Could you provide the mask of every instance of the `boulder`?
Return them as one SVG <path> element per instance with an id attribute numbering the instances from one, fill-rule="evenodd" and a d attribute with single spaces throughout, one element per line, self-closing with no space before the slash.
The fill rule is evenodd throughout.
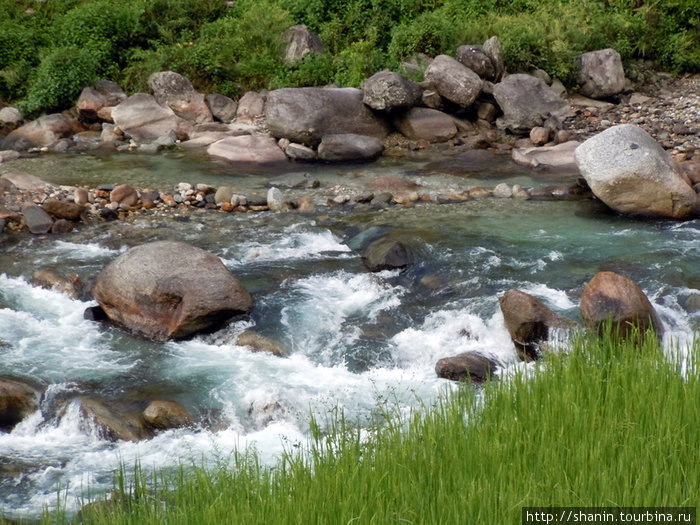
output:
<path id="1" fill-rule="evenodd" d="M 457 128 L 453 119 L 448 115 L 440 111 L 434 109 L 417 107 L 411 109 L 404 113 L 395 117 L 393 123 L 398 131 L 411 140 L 424 140 L 432 143 L 439 142 L 444 142 L 454 137 L 457 133 Z"/>
<path id="2" fill-rule="evenodd" d="M 386 124 L 377 117 L 372 112 L 362 101 L 362 92 L 354 88 L 327 88 L 305 87 L 303 88 L 283 88 L 269 93 L 265 109 L 266 124 L 273 136 L 310 146 L 317 146 L 324 135 L 339 134 L 353 134 L 370 136 L 383 140 L 388 132 Z"/>
<path id="3" fill-rule="evenodd" d="M 17 378 L 4 375 L 0 377 L 0 431 L 9 432 L 26 417 L 38 409 L 41 396 L 43 390 L 41 386 L 35 383 Z"/>
<path id="4" fill-rule="evenodd" d="M 173 130 L 181 136 L 187 128 L 185 121 L 176 115 L 171 108 L 160 105 L 153 96 L 143 93 L 136 93 L 113 108 L 112 115 L 114 122 L 125 134 L 139 143 L 150 143 Z"/>
<path id="5" fill-rule="evenodd" d="M 128 184 L 123 184 L 116 187 L 109 194 L 110 202 L 117 203 L 122 206 L 127 207 L 133 207 L 138 203 L 139 195 L 136 189 L 132 186 Z"/>
<path id="6" fill-rule="evenodd" d="M 362 87 L 363 102 L 374 110 L 386 110 L 398 107 L 411 107 L 417 104 L 421 100 L 422 90 L 418 84 L 397 73 L 387 70 L 383 70 L 373 75 L 365 81 Z"/>
<path id="7" fill-rule="evenodd" d="M 180 404 L 172 401 L 158 400 L 154 400 L 149 403 L 147 407 L 143 410 L 142 415 L 146 425 L 154 429 L 161 430 L 165 430 L 183 427 L 192 425 L 193 421 L 187 410 Z"/>
<path id="8" fill-rule="evenodd" d="M 324 47 L 320 38 L 315 34 L 310 31 L 306 25 L 302 24 L 290 27 L 283 33 L 283 40 L 287 43 L 284 54 L 284 58 L 285 62 L 292 64 L 301 60 L 310 53 L 324 53 Z"/>
<path id="9" fill-rule="evenodd" d="M 403 243 L 390 235 L 376 239 L 368 244 L 362 252 L 362 260 L 365 266 L 372 272 L 376 272 L 389 269 L 394 269 L 403 268 L 413 263 L 414 259 L 412 251 Z"/>
<path id="10" fill-rule="evenodd" d="M 609 97 L 620 94 L 623 90 L 625 85 L 625 77 L 620 54 L 613 49 L 609 48 L 581 54 L 577 56 L 579 92 L 583 95 L 595 99 Z"/>
<path id="11" fill-rule="evenodd" d="M 383 149 L 383 144 L 379 138 L 368 136 L 346 133 L 344 134 L 330 134 L 324 135 L 318 148 L 318 159 L 331 162 L 356 161 L 362 161 L 371 160 L 379 156 Z"/>
<path id="12" fill-rule="evenodd" d="M 132 248 L 107 265 L 97 277 L 93 292 L 96 300 L 111 320 L 117 324 L 155 340 L 181 339 L 200 331 L 215 329 L 234 315 L 248 312 L 252 305 L 251 296 L 215 255 L 185 243 L 169 241 L 159 241 Z"/>
<path id="13" fill-rule="evenodd" d="M 42 205 L 42 208 L 48 213 L 58 219 L 77 220 L 79 219 L 84 210 L 84 206 L 81 205 L 74 202 L 63 201 L 53 198 L 46 200 Z"/>
<path id="14" fill-rule="evenodd" d="M 10 172 L 2 175 L 0 179 L 10 183 L 19 190 L 35 192 L 50 190 L 51 185 L 39 177 L 28 173 L 20 172 Z"/>
<path id="15" fill-rule="evenodd" d="M 479 354 L 471 352 L 467 352 L 454 356 L 440 359 L 436 364 L 435 369 L 437 376 L 443 378 L 455 381 L 469 381 L 470 383 L 477 384 L 483 383 L 494 375 L 497 369 L 497 363 L 491 359 Z"/>
<path id="16" fill-rule="evenodd" d="M 554 313 L 538 299 L 522 291 L 512 289 L 505 292 L 503 296 L 499 297 L 499 304 L 504 317 L 505 324 L 519 356 L 526 361 L 531 361 L 539 358 L 541 354 L 540 344 L 549 339 L 550 329 L 570 326 L 571 322 L 565 318 Z"/>
<path id="17" fill-rule="evenodd" d="M 267 206 L 270 211 L 279 211 L 283 209 L 284 203 L 284 197 L 282 193 L 279 189 L 275 187 L 268 188 L 267 197 Z"/>
<path id="18" fill-rule="evenodd" d="M 483 50 L 490 58 L 494 67 L 494 81 L 500 81 L 504 75 L 505 71 L 505 61 L 504 54 L 501 42 L 497 36 L 493 36 L 486 40 L 483 46 Z"/>
<path id="19" fill-rule="evenodd" d="M 72 135 L 73 131 L 73 121 L 65 115 L 61 114 L 53 114 L 40 117 L 36 120 L 32 121 L 21 126 L 10 133 L 3 141 L 4 148 L 20 151 L 35 148 L 51 147 L 61 139 Z"/>
<path id="20" fill-rule="evenodd" d="M 496 120 L 497 126 L 501 129 L 506 129 L 516 133 L 526 133 L 536 126 L 542 126 L 547 118 L 554 116 L 564 119 L 571 111 L 569 104 L 554 93 L 551 88 L 541 80 L 533 76 L 525 74 L 515 74 L 508 76 L 501 82 L 494 86 L 493 93 L 495 99 L 503 112 L 503 116 Z"/>
<path id="21" fill-rule="evenodd" d="M 214 119 L 224 123 L 230 123 L 235 119 L 238 105 L 233 99 L 223 95 L 214 93 L 205 96 L 205 101 Z"/>
<path id="22" fill-rule="evenodd" d="M 20 112 L 17 108 L 10 106 L 0 108 L 0 135 L 4 135 L 18 128 L 21 124 L 22 120 L 22 116 Z"/>
<path id="23" fill-rule="evenodd" d="M 74 222 L 66 219 L 58 218 L 53 224 L 50 229 L 50 233 L 55 234 L 64 234 L 69 233 L 74 230 L 75 226 Z"/>
<path id="24" fill-rule="evenodd" d="M 186 120 L 199 123 L 212 121 L 212 114 L 204 99 L 204 95 L 196 91 L 188 79 L 174 71 L 163 71 L 151 74 L 148 80 L 148 84 L 157 102 L 172 109 L 176 115 Z"/>
<path id="25" fill-rule="evenodd" d="M 265 107 L 267 99 L 267 95 L 265 93 L 261 93 L 249 91 L 242 96 L 238 102 L 238 105 L 236 113 L 236 119 L 245 122 L 254 122 L 261 118 L 265 113 Z"/>
<path id="26" fill-rule="evenodd" d="M 612 209 L 620 213 L 638 216 L 661 218 L 684 219 L 700 213 L 700 200 L 677 166 L 659 144 L 644 129 L 631 124 L 622 124 L 610 128 L 587 140 L 576 149 L 575 156 L 578 167 L 596 196 Z"/>
<path id="27" fill-rule="evenodd" d="M 105 399 L 92 396 L 84 395 L 76 398 L 71 402 L 78 403 L 82 418 L 89 430 L 96 430 L 98 435 L 104 439 L 115 441 L 121 440 L 135 442 L 153 437 L 153 431 L 147 427 L 141 413 L 136 404 L 115 403 Z"/>
<path id="28" fill-rule="evenodd" d="M 288 353 L 282 344 L 277 341 L 270 338 L 249 330 L 247 330 L 238 335 L 235 343 L 240 346 L 245 346 L 250 348 L 255 352 L 266 352 L 279 357 L 285 357 Z"/>
<path id="29" fill-rule="evenodd" d="M 471 106 L 482 90 L 483 83 L 477 74 L 453 58 L 446 55 L 438 55 L 430 64 L 426 70 L 424 76 L 425 80 L 431 83 L 442 97 L 464 108 Z"/>
<path id="30" fill-rule="evenodd" d="M 629 335 L 636 330 L 645 331 L 651 328 L 660 338 L 663 334 L 663 327 L 654 308 L 644 293 L 636 283 L 628 278 L 613 272 L 604 271 L 596 274 L 585 287 L 582 294 L 580 306 L 583 318 L 590 329 L 600 330 L 610 323 L 612 329 L 624 337 Z"/>
<path id="31" fill-rule="evenodd" d="M 317 152 L 311 148 L 302 144 L 294 143 L 288 143 L 284 149 L 285 154 L 292 160 L 301 161 L 309 161 L 313 160 L 317 158 Z"/>
<path id="32" fill-rule="evenodd" d="M 45 269 L 41 269 L 34 272 L 33 277 L 33 282 L 44 288 L 58 291 L 68 296 L 73 299 L 78 299 L 83 288 L 83 284 L 79 276 L 74 273 L 64 277 L 51 270 Z"/>
<path id="33" fill-rule="evenodd" d="M 244 136 L 227 137 L 212 144 L 207 149 L 207 153 L 214 158 L 230 162 L 256 164 L 278 164 L 288 162 L 284 153 L 278 146 L 274 138 L 268 136 L 256 135 L 246 135 Z"/>
<path id="34" fill-rule="evenodd" d="M 496 72 L 492 61 L 488 54 L 484 51 L 482 46 L 474 45 L 462 45 L 457 48 L 456 53 L 456 59 L 462 64 L 473 71 L 480 77 L 487 80 L 493 80 Z"/>
<path id="35" fill-rule="evenodd" d="M 76 106 L 80 120 L 86 122 L 95 122 L 100 120 L 98 114 L 101 109 L 105 107 L 109 107 L 107 97 L 95 89 L 90 87 L 86 87 L 82 91 L 77 101 Z"/>
<path id="36" fill-rule="evenodd" d="M 44 234 L 49 232 L 54 222 L 53 218 L 39 206 L 34 204 L 28 204 L 23 207 L 22 212 L 26 224 L 31 233 L 36 234 Z"/>
<path id="37" fill-rule="evenodd" d="M 12 150 L 4 150 L 0 151 L 0 163 L 6 162 L 20 158 L 20 153 L 16 151 Z"/>
<path id="38" fill-rule="evenodd" d="M 570 141 L 553 146 L 522 148 L 514 148 L 511 153 L 512 159 L 516 164 L 534 169 L 539 169 L 550 172 L 567 172 L 578 173 L 578 168 L 574 153 L 580 144 L 578 141 Z"/>

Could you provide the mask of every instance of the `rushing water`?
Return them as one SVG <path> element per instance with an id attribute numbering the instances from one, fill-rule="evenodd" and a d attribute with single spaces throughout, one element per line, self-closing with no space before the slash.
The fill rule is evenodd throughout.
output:
<path id="1" fill-rule="evenodd" d="M 171 399 L 182 403 L 202 425 L 195 429 L 170 430 L 140 443 L 106 441 L 81 419 L 78 407 L 71 404 L 58 418 L 39 411 L 0 438 L 0 517 L 36 516 L 56 503 L 58 489 L 66 507 L 76 511 L 88 496 L 110 489 L 119 464 L 161 467 L 191 462 L 211 465 L 252 444 L 265 461 L 271 462 L 284 450 L 305 442 L 311 413 L 323 418 L 338 406 L 351 421 L 368 422 L 385 401 L 405 410 L 431 402 L 440 392 L 455 386 L 436 377 L 433 367 L 439 358 L 473 350 L 492 356 L 506 368 L 518 362 L 498 307 L 498 295 L 513 287 L 537 296 L 556 312 L 578 319 L 578 299 L 585 283 L 599 270 L 613 270 L 635 279 L 654 303 L 666 330 L 666 344 L 683 347 L 700 326 L 700 221 L 683 222 L 637 221 L 609 214 L 597 202 L 542 202 L 491 199 L 457 204 L 424 204 L 409 208 L 318 209 L 317 215 L 305 216 L 293 212 L 238 215 L 204 212 L 166 218 L 146 214 L 129 223 L 106 223 L 80 227 L 68 236 L 7 236 L 0 246 L 0 374 L 30 378 L 48 385 L 41 408 L 68 394 L 89 392 L 117 399 Z M 46 268 L 65 274 L 75 271 L 88 284 L 104 265 L 129 247 L 156 239 L 182 240 L 216 253 L 253 294 L 255 305 L 250 319 L 234 323 L 216 333 L 181 342 L 155 343 L 83 319 L 83 311 L 95 302 L 77 300 L 31 284 L 35 269 Z M 166 189 L 179 181 L 234 184 L 243 191 L 263 190 L 269 174 L 235 174 L 197 158 L 127 156 L 104 157 L 46 157 L 26 160 L 12 166 L 62 184 L 130 183 Z M 315 169 L 323 187 L 361 188 L 378 175 L 407 174 L 429 191 L 447 188 L 458 191 L 473 185 L 493 186 L 500 181 L 530 185 L 554 178 L 524 172 L 503 161 L 468 177 L 416 163 L 388 159 L 373 165 Z M 347 232 L 396 231 L 414 247 L 417 262 L 408 272 L 366 272 Z M 250 328 L 279 341 L 291 352 L 287 358 L 252 352 L 233 343 L 238 333 Z"/>

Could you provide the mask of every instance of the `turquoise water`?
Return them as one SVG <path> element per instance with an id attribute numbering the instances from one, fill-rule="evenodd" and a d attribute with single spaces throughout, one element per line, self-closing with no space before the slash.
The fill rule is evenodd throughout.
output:
<path id="1" fill-rule="evenodd" d="M 370 421 L 378 403 L 389 399 L 408 411 L 455 386 L 434 376 L 437 359 L 469 350 L 489 354 L 506 368 L 519 366 L 498 307 L 498 296 L 513 287 L 537 296 L 557 312 L 577 320 L 579 296 L 586 282 L 599 270 L 614 270 L 637 281 L 656 307 L 666 330 L 666 345 L 685 344 L 700 327 L 700 222 L 635 221 L 612 214 L 595 201 L 551 202 L 488 199 L 455 204 L 420 204 L 410 208 L 319 208 L 310 216 L 290 212 L 231 215 L 213 212 L 194 212 L 177 217 L 140 216 L 129 222 L 82 225 L 66 236 L 7 235 L 0 249 L 0 373 L 38 380 L 48 386 L 41 410 L 0 438 L 0 516 L 38 516 L 45 506 L 55 506 L 57 489 L 65 490 L 66 506 L 76 511 L 88 495 L 108 491 L 120 462 L 132 464 L 137 457 L 146 468 L 170 466 L 196 458 L 211 463 L 235 450 L 252 444 L 270 464 L 287 447 L 306 442 L 310 413 L 322 416 L 338 406 L 353 420 Z M 131 246 L 158 239 L 180 239 L 216 253 L 253 294 L 255 305 L 250 318 L 230 325 L 216 333 L 181 342 L 155 343 L 83 320 L 83 309 L 94 304 L 88 297 L 78 301 L 31 284 L 34 271 L 43 267 L 64 274 L 75 272 L 89 284 L 104 265 Z M 197 157 L 164 156 L 40 157 L 2 166 L 2 170 L 29 171 L 59 184 L 88 185 L 125 182 L 166 189 L 181 181 L 234 185 L 249 191 L 264 192 L 267 179 L 280 174 L 237 174 Z M 109 442 L 84 421 L 73 404 L 58 416 L 50 411 L 52 399 L 88 392 L 114 399 L 170 399 L 183 403 L 200 424 L 197 428 L 167 431 L 143 443 Z M 465 189 L 476 184 L 491 187 L 502 181 L 531 185 L 569 180 L 571 176 L 534 175 L 500 159 L 491 171 L 456 173 L 419 161 L 388 159 L 369 165 L 312 168 L 324 191 L 335 186 L 358 192 L 380 175 L 406 175 L 429 192 Z M 350 248 L 352 235 L 375 226 L 401 237 L 415 252 L 416 264 L 406 271 L 366 272 L 358 253 Z M 291 353 L 286 359 L 253 352 L 234 343 L 237 333 L 249 328 L 280 341 Z"/>

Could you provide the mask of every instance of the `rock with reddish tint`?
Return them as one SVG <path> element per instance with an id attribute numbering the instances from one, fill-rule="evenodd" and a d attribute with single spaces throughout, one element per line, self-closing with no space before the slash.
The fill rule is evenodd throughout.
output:
<path id="1" fill-rule="evenodd" d="M 115 202 L 124 207 L 133 207 L 139 202 L 139 194 L 135 188 L 127 184 L 122 184 L 113 189 L 110 193 L 110 201 Z"/>
<path id="2" fill-rule="evenodd" d="M 394 125 L 398 131 L 411 140 L 425 140 L 432 143 L 441 142 L 445 142 L 454 137 L 457 133 L 457 128 L 453 119 L 448 115 L 440 111 L 433 109 L 415 107 L 394 118 Z"/>
<path id="3" fill-rule="evenodd" d="M 75 227 L 75 223 L 69 220 L 63 219 L 57 219 L 53 224 L 50 230 L 51 234 L 66 234 L 72 232 Z"/>
<path id="4" fill-rule="evenodd" d="M 57 272 L 47 269 L 40 269 L 33 273 L 33 282 L 44 288 L 58 291 L 74 299 L 78 299 L 83 288 L 83 284 L 80 278 L 77 274 L 71 274 L 66 277 L 61 276 Z"/>
<path id="5" fill-rule="evenodd" d="M 283 164 L 288 162 L 287 157 L 277 144 L 277 141 L 272 137 L 260 135 L 244 135 L 246 136 L 227 137 L 212 144 L 207 149 L 207 153 L 213 158 L 233 163 L 254 164 L 262 165 Z"/>
<path id="6" fill-rule="evenodd" d="M 548 128 L 541 126 L 537 126 L 532 128 L 529 135 L 531 143 L 535 146 L 542 146 L 548 142 L 550 137 L 550 131 Z"/>
<path id="7" fill-rule="evenodd" d="M 20 151 L 35 148 L 50 147 L 57 143 L 60 139 L 71 136 L 73 132 L 73 121 L 68 117 L 62 114 L 53 114 L 43 116 L 35 120 L 25 124 L 11 132 L 3 141 L 3 148 Z"/>
<path id="8" fill-rule="evenodd" d="M 267 97 L 266 93 L 261 93 L 251 91 L 247 92 L 239 99 L 236 114 L 236 119 L 248 123 L 254 122 L 264 116 Z"/>
<path id="9" fill-rule="evenodd" d="M 539 358 L 541 354 L 541 343 L 548 341 L 551 328 L 565 328 L 571 326 L 572 322 L 554 313 L 538 299 L 521 291 L 512 289 L 505 292 L 499 299 L 499 304 L 504 317 L 505 324 L 519 357 L 526 361 L 531 361 Z"/>
<path id="10" fill-rule="evenodd" d="M 78 404 L 84 425 L 88 431 L 96 430 L 100 437 L 112 441 L 128 441 L 135 442 L 154 437 L 153 431 L 147 427 L 137 403 L 131 403 L 115 402 L 95 396 L 82 395 L 71 401 Z"/>
<path id="11" fill-rule="evenodd" d="M 158 400 L 154 400 L 149 403 L 142 413 L 145 424 L 154 429 L 161 430 L 165 430 L 189 426 L 193 424 L 192 418 L 186 409 L 178 403 L 172 401 Z"/>
<path id="12" fill-rule="evenodd" d="M 480 384 L 493 377 L 497 369 L 497 363 L 493 360 L 479 354 L 471 352 L 467 352 L 455 356 L 443 358 L 438 361 L 435 368 L 437 376 L 443 378 L 455 381 L 467 381 L 474 384 Z"/>
<path id="13" fill-rule="evenodd" d="M 139 143 L 151 143 L 160 137 L 168 135 L 169 131 L 175 131 L 179 135 L 187 132 L 187 125 L 183 119 L 177 116 L 171 108 L 159 104 L 152 95 L 138 93 L 129 97 L 118 105 L 112 111 L 112 117 L 116 126 L 120 128 L 125 135 L 130 137 Z"/>
<path id="14" fill-rule="evenodd" d="M 97 277 L 93 292 L 95 298 L 111 320 L 121 326 L 155 340 L 183 339 L 201 331 L 212 331 L 234 316 L 247 313 L 252 306 L 252 298 L 240 282 L 228 270 L 217 256 L 185 243 L 169 241 L 159 241 L 132 248 L 107 265 Z"/>
<path id="15" fill-rule="evenodd" d="M 109 105 L 108 102 L 107 97 L 95 89 L 90 87 L 86 87 L 82 91 L 76 104 L 76 106 L 80 120 L 86 122 L 94 122 L 100 120 L 98 114 L 101 109 Z"/>
<path id="16" fill-rule="evenodd" d="M 383 150 L 383 144 L 378 138 L 369 136 L 346 133 L 341 134 L 334 134 L 324 135 L 318 148 L 318 159 L 329 162 L 362 161 L 372 160 L 378 157 Z"/>
<path id="17" fill-rule="evenodd" d="M 89 199 L 89 193 L 87 189 L 83 188 L 76 188 L 74 192 L 74 200 L 75 204 L 80 205 L 84 205 L 88 203 Z"/>
<path id="18" fill-rule="evenodd" d="M 266 352 L 279 357 L 285 357 L 288 353 L 284 346 L 277 341 L 270 338 L 249 330 L 247 330 L 238 335 L 236 342 L 237 345 L 249 347 L 255 352 Z"/>
<path id="19" fill-rule="evenodd" d="M 605 271 L 597 273 L 585 287 L 582 294 L 580 307 L 584 319 L 589 328 L 599 330 L 610 324 L 613 331 L 625 337 L 633 334 L 637 331 L 643 333 L 648 330 L 653 330 L 660 338 L 664 331 L 658 315 L 648 298 L 637 284 L 629 278 L 612 272 Z"/>
<path id="20" fill-rule="evenodd" d="M 422 93 L 421 87 L 416 83 L 397 73 L 387 70 L 383 70 L 373 75 L 365 81 L 362 87 L 363 101 L 365 104 L 376 110 L 386 110 L 399 107 L 411 107 L 415 105 L 420 101 Z"/>
<path id="21" fill-rule="evenodd" d="M 212 114 L 207 105 L 203 94 L 197 92 L 188 79 L 181 75 L 172 71 L 162 71 L 151 74 L 148 80 L 149 85 L 157 102 L 172 109 L 176 115 L 186 120 L 199 123 L 212 121 Z"/>
<path id="22" fill-rule="evenodd" d="M 387 175 L 379 177 L 372 181 L 368 186 L 372 189 L 392 192 L 407 191 L 412 191 L 420 187 L 417 183 L 403 177 Z"/>
<path id="23" fill-rule="evenodd" d="M 46 200 L 42 205 L 42 207 L 45 211 L 58 219 L 63 219 L 75 221 L 79 219 L 84 210 L 84 206 L 74 202 L 64 201 L 53 198 Z"/>
<path id="24" fill-rule="evenodd" d="M 38 383 L 9 376 L 0 376 L 0 431 L 9 432 L 19 423 L 29 415 L 38 409 L 43 389 Z"/>
<path id="25" fill-rule="evenodd" d="M 28 204 L 23 207 L 22 212 L 26 224 L 31 233 L 36 234 L 44 234 L 49 232 L 54 222 L 53 218 L 39 206 L 34 204 Z"/>
<path id="26" fill-rule="evenodd" d="M 354 88 L 327 88 L 305 87 L 303 88 L 287 88 L 271 91 L 268 95 L 265 111 L 266 124 L 274 137 L 287 139 L 291 141 L 313 147 L 319 144 L 323 136 L 337 134 L 352 134 L 369 136 L 383 140 L 388 133 L 388 126 L 362 102 L 362 92 Z"/>
<path id="27" fill-rule="evenodd" d="M 622 214 L 658 218 L 685 219 L 700 214 L 700 199 L 669 155 L 646 131 L 636 125 L 622 124 L 610 128 L 588 139 L 575 150 L 575 157 L 579 168 L 594 194 L 609 207 Z"/>
<path id="28" fill-rule="evenodd" d="M 464 108 L 471 106 L 481 92 L 483 85 L 481 78 L 471 70 L 453 58 L 446 55 L 438 55 L 427 68 L 424 75 L 425 80 L 431 83 L 442 97 Z"/>

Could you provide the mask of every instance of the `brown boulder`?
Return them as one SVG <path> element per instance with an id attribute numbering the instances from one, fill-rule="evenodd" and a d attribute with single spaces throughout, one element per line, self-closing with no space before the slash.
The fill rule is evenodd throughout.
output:
<path id="1" fill-rule="evenodd" d="M 43 203 L 42 207 L 45 211 L 58 219 L 75 220 L 79 219 L 84 210 L 84 206 L 73 202 L 63 201 L 53 198 Z"/>
<path id="2" fill-rule="evenodd" d="M 143 410 L 142 415 L 146 424 L 155 429 L 164 430 L 192 425 L 192 418 L 186 409 L 178 403 L 172 401 L 156 400 L 150 402 L 147 407 Z"/>
<path id="3" fill-rule="evenodd" d="M 35 120 L 25 124 L 11 132 L 5 139 L 4 144 L 5 148 L 19 151 L 29 149 L 35 147 L 39 148 L 52 146 L 62 138 L 70 136 L 73 131 L 73 121 L 68 117 L 62 114 L 53 114 L 43 116 Z"/>
<path id="4" fill-rule="evenodd" d="M 37 384 L 17 378 L 8 376 L 0 376 L 0 430 L 5 431 L 10 431 L 20 422 L 26 417 L 38 409 L 42 391 L 41 387 Z"/>
<path id="5" fill-rule="evenodd" d="M 645 331 L 652 328 L 660 338 L 663 334 L 663 328 L 654 308 L 644 293 L 636 283 L 628 278 L 613 272 L 604 271 L 597 273 L 585 287 L 581 297 L 581 311 L 586 324 L 593 329 L 600 330 L 605 327 L 606 323 L 611 323 L 613 331 L 618 331 L 620 335 L 625 336 L 636 330 Z"/>
<path id="6" fill-rule="evenodd" d="M 132 248 L 107 265 L 98 276 L 93 292 L 96 300 L 113 322 L 155 340 L 181 339 L 200 331 L 208 331 L 216 328 L 235 315 L 248 312 L 252 305 L 252 298 L 240 282 L 232 275 L 217 256 L 185 243 L 169 241 L 157 241 Z"/>
<path id="7" fill-rule="evenodd" d="M 79 405 L 82 418 L 90 429 L 96 429 L 100 437 L 113 441 L 123 440 L 135 442 L 153 437 L 153 433 L 146 425 L 138 406 L 121 403 L 113 403 L 105 399 L 85 395 L 74 399 Z"/>
<path id="8" fill-rule="evenodd" d="M 287 356 L 287 352 L 281 343 L 272 339 L 252 331 L 247 330 L 238 335 L 236 342 L 237 345 L 250 347 L 255 352 L 267 352 L 279 357 Z"/>
<path id="9" fill-rule="evenodd" d="M 442 358 L 437 363 L 435 369 L 436 373 L 439 377 L 456 381 L 468 381 L 474 383 L 482 383 L 494 375 L 497 368 L 496 362 L 486 357 L 479 354 L 469 352 L 450 357 Z"/>
<path id="10" fill-rule="evenodd" d="M 539 358 L 541 354 L 540 343 L 548 341 L 551 328 L 562 328 L 570 326 L 572 322 L 554 313 L 538 299 L 521 291 L 512 289 L 505 292 L 503 296 L 499 297 L 499 304 L 504 317 L 505 324 L 519 356 L 526 361 L 531 361 Z"/>
<path id="11" fill-rule="evenodd" d="M 135 206 L 138 202 L 139 198 L 139 194 L 135 188 L 127 184 L 122 184 L 113 189 L 110 193 L 110 201 L 118 203 L 122 206 L 129 207 Z"/>

